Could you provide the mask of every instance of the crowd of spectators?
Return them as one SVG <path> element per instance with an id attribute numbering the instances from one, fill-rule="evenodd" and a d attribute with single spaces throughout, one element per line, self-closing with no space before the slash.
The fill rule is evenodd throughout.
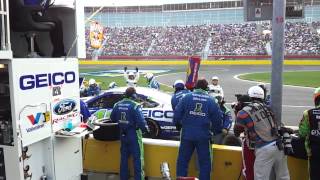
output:
<path id="1" fill-rule="evenodd" d="M 318 22 L 312 22 L 312 27 L 315 29 L 319 29 L 320 27 L 320 21 L 316 21 Z"/>
<path id="2" fill-rule="evenodd" d="M 319 35 L 316 30 L 308 25 L 307 23 L 303 22 L 299 22 L 293 23 L 287 22 L 286 25 L 285 41 L 286 53 L 289 54 L 305 55 L 314 54 L 319 54 Z"/>
<path id="3" fill-rule="evenodd" d="M 208 40 L 208 35 L 209 27 L 205 25 L 200 25 L 196 26 L 176 26 L 168 27 L 164 29 L 164 33 L 159 36 L 155 41 L 155 43 L 149 55 L 161 56 L 162 55 L 177 55 L 179 56 L 200 54 L 206 44 L 207 38 Z"/>
<path id="4" fill-rule="evenodd" d="M 173 55 L 177 56 L 194 55 L 200 55 L 206 50 L 209 55 L 267 55 L 266 46 L 267 43 L 272 44 L 271 25 L 267 23 L 258 24 L 254 23 L 243 23 L 241 24 L 214 24 L 208 25 L 186 26 L 154 27 L 106 27 L 104 31 L 105 35 L 106 44 L 102 47 L 101 56 L 119 56 L 123 55 L 132 56 L 164 56 Z M 314 22 L 310 24 L 303 22 L 286 22 L 285 37 L 285 50 L 287 55 L 316 55 L 320 54 L 319 38 L 320 26 L 320 22 Z M 86 43 L 88 57 L 93 52 L 88 39 L 89 30 L 86 28 Z"/>
<path id="5" fill-rule="evenodd" d="M 261 34 L 262 33 L 257 31 L 256 23 L 250 23 L 246 24 L 216 24 L 210 26 L 212 40 L 210 46 L 211 54 L 218 55 L 266 55 L 265 46 L 266 42 L 264 38 Z"/>
<path id="6" fill-rule="evenodd" d="M 116 28 L 106 28 L 107 34 L 107 45 L 103 47 L 103 51 L 104 55 L 128 55 L 135 56 L 144 55 L 147 51 L 151 43 L 154 36 L 159 33 L 160 29 L 159 29 L 155 27 L 124 27 L 120 28 L 114 27 Z"/>

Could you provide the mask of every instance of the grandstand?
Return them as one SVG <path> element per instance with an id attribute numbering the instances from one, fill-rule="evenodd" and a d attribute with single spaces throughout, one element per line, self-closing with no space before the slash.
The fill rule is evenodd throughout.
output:
<path id="1" fill-rule="evenodd" d="M 172 56 L 203 55 L 210 56 L 221 55 L 225 56 L 232 55 L 243 55 L 247 56 L 266 55 L 270 55 L 271 35 L 270 36 L 271 26 L 269 21 L 250 23 L 244 22 L 244 13 L 242 1 L 236 0 L 190 0 L 186 0 L 179 3 L 173 4 L 168 1 L 163 1 L 164 3 L 145 4 L 115 5 L 106 6 L 93 17 L 93 20 L 101 23 L 105 30 L 105 37 L 106 43 L 100 51 L 99 56 Z M 285 34 L 285 39 L 286 55 L 319 55 L 320 51 L 319 40 L 320 0 L 305 0 L 305 14 L 303 19 L 287 20 Z M 89 29 L 86 25 L 86 37 L 87 57 L 90 57 L 94 50 L 90 46 L 88 38 Z M 100 7 L 85 7 L 85 16 L 88 17 Z"/>

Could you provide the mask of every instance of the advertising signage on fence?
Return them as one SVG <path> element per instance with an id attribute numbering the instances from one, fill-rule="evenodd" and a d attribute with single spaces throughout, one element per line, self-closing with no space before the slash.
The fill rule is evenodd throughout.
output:
<path id="1" fill-rule="evenodd" d="M 272 20 L 273 12 L 273 0 L 244 0 L 244 15 L 245 21 L 257 21 Z M 304 0 L 286 0 L 286 18 L 293 19 L 300 18 L 304 18 Z"/>

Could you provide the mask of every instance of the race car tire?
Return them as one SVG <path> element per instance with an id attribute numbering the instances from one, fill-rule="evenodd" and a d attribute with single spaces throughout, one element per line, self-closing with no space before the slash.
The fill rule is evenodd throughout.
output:
<path id="1" fill-rule="evenodd" d="M 149 127 L 150 133 L 146 134 L 145 133 L 145 137 L 150 138 L 157 138 L 159 136 L 160 132 L 160 128 L 159 126 L 154 120 L 150 119 L 146 119 L 148 127 Z"/>
<path id="2" fill-rule="evenodd" d="M 100 128 L 93 131 L 93 136 L 96 140 L 105 141 L 116 141 L 120 139 L 120 128 L 118 123 L 113 123 L 109 120 L 105 121 L 95 121 L 92 123 Z"/>

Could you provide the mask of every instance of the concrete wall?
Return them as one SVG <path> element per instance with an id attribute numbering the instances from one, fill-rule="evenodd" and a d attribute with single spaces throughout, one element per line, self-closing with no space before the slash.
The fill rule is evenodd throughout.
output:
<path id="1" fill-rule="evenodd" d="M 98 141 L 92 138 L 84 140 L 83 146 L 84 160 L 83 164 L 84 166 L 84 170 L 105 173 L 119 173 L 120 161 L 120 145 L 119 141 Z M 158 140 L 150 139 L 143 139 L 144 144 L 145 170 L 146 176 L 153 177 L 161 177 L 160 166 L 160 162 L 168 162 L 172 177 L 175 177 L 176 171 L 176 158 L 177 160 L 179 142 L 177 141 Z M 229 146 L 213 145 L 213 179 L 217 179 L 234 180 L 238 179 L 240 172 L 242 163 L 241 160 L 241 148 Z M 307 180 L 308 175 L 307 170 L 307 161 L 289 157 L 288 160 L 289 169 L 292 180 Z M 191 176 L 197 176 L 197 166 L 195 161 L 195 157 L 192 157 L 189 167 L 189 172 Z M 132 162 L 131 164 L 131 168 L 130 172 L 132 172 Z"/>

